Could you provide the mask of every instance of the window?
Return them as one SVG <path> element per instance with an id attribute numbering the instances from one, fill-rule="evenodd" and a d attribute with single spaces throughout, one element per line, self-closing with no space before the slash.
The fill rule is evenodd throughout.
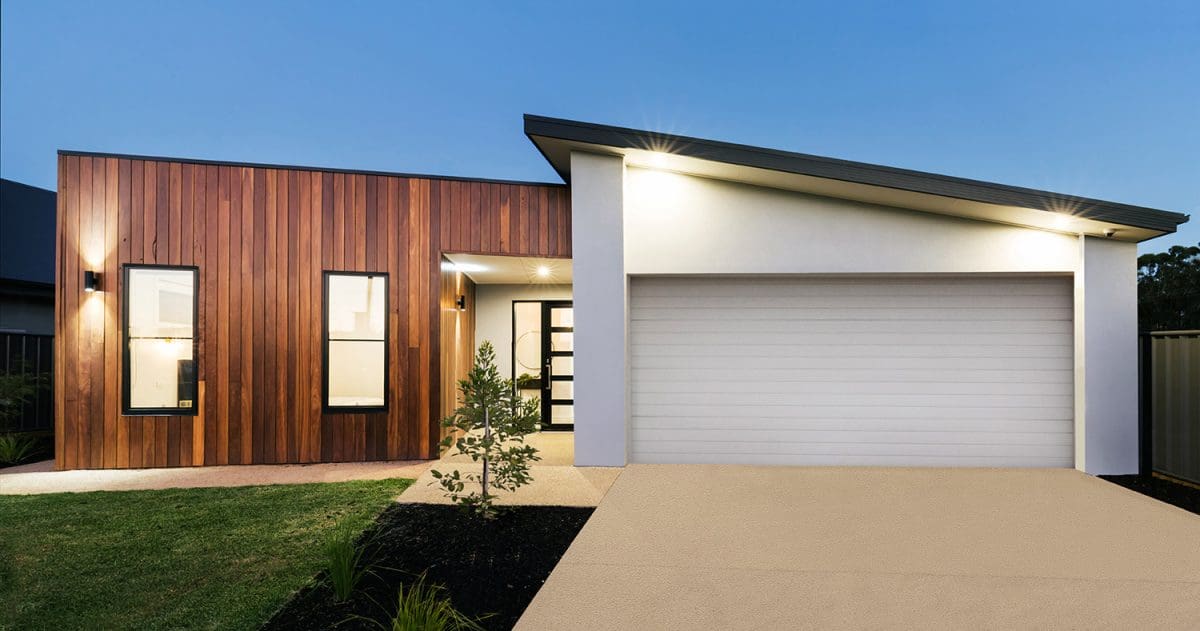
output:
<path id="1" fill-rule="evenodd" d="M 374 273 L 325 272 L 324 408 L 328 411 L 386 411 L 386 377 L 388 368 L 387 335 L 387 274 Z"/>
<path id="2" fill-rule="evenodd" d="M 197 414 L 196 317 L 198 269 L 194 267 L 139 265 L 127 265 L 123 267 L 124 277 L 124 329 L 123 412 L 127 415 L 193 415 Z"/>

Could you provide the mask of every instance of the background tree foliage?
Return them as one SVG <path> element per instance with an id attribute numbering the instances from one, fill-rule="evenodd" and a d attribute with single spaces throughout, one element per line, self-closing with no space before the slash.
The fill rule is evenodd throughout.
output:
<path id="1" fill-rule="evenodd" d="M 1144 331 L 1169 330 L 1189 330 L 1200 329 L 1200 245 L 1194 246 L 1173 246 L 1167 252 L 1147 254 L 1138 257 L 1138 294 L 1139 328 Z"/>

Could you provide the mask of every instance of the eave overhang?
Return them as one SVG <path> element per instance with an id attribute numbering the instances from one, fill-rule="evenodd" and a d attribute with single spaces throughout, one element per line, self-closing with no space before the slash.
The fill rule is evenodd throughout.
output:
<path id="1" fill-rule="evenodd" d="M 526 114 L 525 133 L 563 179 L 570 182 L 570 154 L 575 151 L 622 156 L 627 166 L 665 170 L 697 176 L 934 213 L 1053 231 L 1138 242 L 1172 232 L 1189 218 L 1186 214 L 1014 186 L 758 147 Z"/>

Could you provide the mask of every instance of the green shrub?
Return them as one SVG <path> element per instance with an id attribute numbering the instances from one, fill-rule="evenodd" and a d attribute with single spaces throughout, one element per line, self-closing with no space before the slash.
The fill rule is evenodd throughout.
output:
<path id="1" fill-rule="evenodd" d="M 330 532 L 326 539 L 324 548 L 327 574 L 330 586 L 337 601 L 345 601 L 369 570 L 362 562 L 366 547 L 355 544 L 356 530 L 345 525 L 339 525 Z"/>
<path id="2" fill-rule="evenodd" d="M 0 464 L 7 465 L 16 465 L 32 459 L 39 452 L 39 442 L 35 436 L 19 434 L 0 434 Z"/>
<path id="3" fill-rule="evenodd" d="M 361 621 L 373 623 L 377 627 L 386 631 L 484 631 L 479 624 L 454 608 L 449 598 L 442 595 L 443 587 L 426 583 L 425 576 L 422 575 L 406 589 L 402 585 L 398 592 L 396 611 L 387 625 L 356 616 Z"/>

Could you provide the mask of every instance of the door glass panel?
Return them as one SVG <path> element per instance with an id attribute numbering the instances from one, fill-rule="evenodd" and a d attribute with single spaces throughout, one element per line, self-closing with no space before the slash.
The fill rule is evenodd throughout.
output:
<path id="1" fill-rule="evenodd" d="M 550 359 L 551 363 L 551 374 L 558 375 L 562 376 L 573 375 L 573 356 L 555 356 Z"/>
<path id="2" fill-rule="evenodd" d="M 551 340 L 551 351 L 573 351 L 573 332 L 552 332 L 550 336 Z"/>
<path id="3" fill-rule="evenodd" d="M 557 400 L 568 399 L 573 399 L 573 381 L 551 381 L 551 399 Z"/>
<path id="4" fill-rule="evenodd" d="M 573 405 L 567 404 L 563 405 L 551 405 L 551 422 L 555 424 L 569 424 L 573 423 Z"/>
<path id="5" fill-rule="evenodd" d="M 541 336 L 542 304 L 538 302 L 515 302 L 513 306 L 514 334 L 514 380 L 525 374 L 534 379 L 541 378 L 541 357 L 542 353 Z"/>
<path id="6" fill-rule="evenodd" d="M 573 308 L 568 307 L 564 308 L 551 308 L 551 327 L 573 327 Z"/>

